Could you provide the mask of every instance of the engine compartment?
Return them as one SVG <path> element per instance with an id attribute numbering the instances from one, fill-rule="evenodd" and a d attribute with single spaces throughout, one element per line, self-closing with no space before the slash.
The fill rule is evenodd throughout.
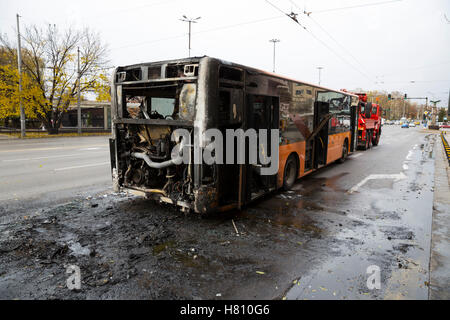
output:
<path id="1" fill-rule="evenodd" d="M 118 173 L 119 184 L 120 186 L 148 193 L 162 195 L 169 198 L 173 201 L 190 201 L 194 199 L 192 191 L 192 178 L 191 165 L 182 163 L 174 165 L 171 152 L 174 148 L 176 144 L 171 138 L 172 133 L 176 128 L 164 125 L 159 126 L 130 124 L 126 124 L 119 128 L 117 137 L 118 145 L 118 158 L 119 162 Z"/>

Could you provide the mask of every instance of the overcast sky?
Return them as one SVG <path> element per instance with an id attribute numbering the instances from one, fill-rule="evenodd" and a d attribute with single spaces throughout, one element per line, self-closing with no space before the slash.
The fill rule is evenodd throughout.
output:
<path id="1" fill-rule="evenodd" d="M 201 16 L 197 24 L 193 24 L 192 55 L 207 55 L 266 70 L 272 71 L 273 44 L 268 41 L 273 38 L 281 39 L 276 48 L 276 72 L 300 80 L 318 83 L 318 66 L 322 67 L 322 85 L 334 88 L 398 91 L 405 92 L 411 97 L 428 97 L 432 100 L 443 100 L 438 105 L 447 107 L 450 84 L 450 0 L 404 0 L 400 1 L 370 0 L 270 0 L 275 7 L 264 0 L 154 0 L 102 1 L 0 0 L 0 32 L 7 33 L 10 39 L 15 39 L 16 12 L 20 14 L 22 27 L 32 24 L 44 26 L 49 23 L 56 24 L 61 30 L 69 26 L 81 27 L 88 26 L 100 34 L 109 47 L 111 64 L 114 66 L 184 57 L 188 56 L 188 24 L 179 20 L 184 15 L 193 18 Z M 277 10 L 299 13 L 298 20 L 306 30 Z M 310 15 L 302 14 L 305 9 Z"/>

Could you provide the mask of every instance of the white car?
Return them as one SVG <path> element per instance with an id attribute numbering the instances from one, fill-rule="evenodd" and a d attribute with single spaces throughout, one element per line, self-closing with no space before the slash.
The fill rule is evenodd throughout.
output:
<path id="1" fill-rule="evenodd" d="M 409 122 L 409 127 L 415 127 L 416 126 L 412 121 L 410 124 Z"/>

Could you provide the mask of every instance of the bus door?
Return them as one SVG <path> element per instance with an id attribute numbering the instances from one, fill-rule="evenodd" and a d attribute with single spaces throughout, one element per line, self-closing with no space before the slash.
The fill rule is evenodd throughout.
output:
<path id="1" fill-rule="evenodd" d="M 246 119 L 246 126 L 245 130 L 254 129 L 257 134 L 257 139 L 258 153 L 262 150 L 263 156 L 271 156 L 270 152 L 271 148 L 271 129 L 279 129 L 279 97 L 256 95 L 247 94 Z M 261 167 L 269 167 L 271 163 L 267 164 L 261 164 L 259 153 L 257 157 L 257 164 L 249 164 L 249 141 L 247 138 L 246 143 L 246 163 L 244 177 L 244 199 L 250 201 L 272 190 L 276 189 L 277 178 L 277 174 L 271 175 L 261 175 Z M 267 144 L 264 149 L 258 135 L 259 129 L 267 129 Z"/>
<path id="2" fill-rule="evenodd" d="M 234 130 L 243 128 L 244 108 L 244 94 L 242 89 L 234 88 L 220 88 L 219 92 L 218 111 L 218 127 L 224 138 L 226 135 L 226 129 L 232 129 Z M 218 185 L 220 197 L 219 198 L 219 205 L 224 206 L 237 203 L 239 208 L 242 201 L 242 165 L 237 164 L 237 148 L 235 144 L 233 152 L 234 156 L 232 163 L 228 164 L 224 162 L 224 164 L 218 166 L 219 174 L 219 178 Z M 227 159 L 227 149 L 224 148 L 223 159 Z"/>
<path id="3" fill-rule="evenodd" d="M 314 133 L 316 133 L 314 137 L 314 168 L 318 168 L 326 164 L 327 159 L 328 139 L 328 123 L 331 116 L 329 112 L 329 102 L 324 102 L 316 101 L 314 105 Z"/>

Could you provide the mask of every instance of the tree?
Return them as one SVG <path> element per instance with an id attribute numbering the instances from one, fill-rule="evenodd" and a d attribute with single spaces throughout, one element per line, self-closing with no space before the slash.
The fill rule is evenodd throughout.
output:
<path id="1" fill-rule="evenodd" d="M 111 94 L 110 81 L 109 77 L 105 74 L 99 74 L 99 76 L 95 85 L 94 86 L 94 91 L 95 91 L 97 95 L 96 100 L 99 101 L 106 101 L 110 102 L 111 100 Z"/>
<path id="2" fill-rule="evenodd" d="M 384 113 L 383 117 L 389 119 L 399 119 L 404 116 L 407 118 L 411 118 L 413 119 L 420 115 L 421 111 L 423 112 L 425 106 L 418 106 L 417 103 L 410 100 L 404 100 L 404 93 L 396 91 L 389 93 L 391 96 L 391 100 L 388 99 L 388 92 L 380 91 L 367 91 L 368 101 L 373 102 L 380 104 L 383 109 Z"/>
<path id="3" fill-rule="evenodd" d="M 19 96 L 18 86 L 19 78 L 17 64 L 17 54 L 11 55 L 9 51 L 3 47 L 0 47 L 0 119 L 3 118 L 6 124 L 8 119 L 20 119 Z M 38 87 L 28 73 L 24 72 L 22 75 L 22 98 L 24 105 L 25 114 L 27 118 L 36 118 L 36 114 L 39 106 L 36 101 L 43 103 L 43 98 Z M 24 55 L 28 54 L 27 50 L 23 50 Z"/>
<path id="4" fill-rule="evenodd" d="M 36 26 L 26 27 L 23 37 L 23 43 L 22 62 L 24 78 L 28 77 L 34 88 L 38 90 L 38 95 L 34 94 L 27 96 L 34 102 L 30 105 L 26 105 L 25 110 L 29 109 L 37 118 L 43 122 L 49 133 L 57 133 L 61 123 L 62 117 L 71 103 L 75 103 L 78 92 L 77 79 L 77 49 L 80 49 L 80 94 L 90 91 L 104 90 L 106 76 L 107 52 L 106 45 L 102 43 L 98 34 L 91 31 L 87 28 L 80 30 L 69 28 L 60 32 L 57 27 L 49 25 L 45 30 Z M 9 68 L 13 66 L 12 61 L 17 61 L 17 53 L 5 35 L 0 35 L 0 43 L 9 56 L 5 61 L 10 61 Z M 13 109 L 18 108 L 11 104 L 7 108 Z M 0 109 L 0 118 L 5 116 Z M 14 97 L 13 92 L 9 96 Z M 17 68 L 17 63 L 13 65 Z"/>
<path id="5" fill-rule="evenodd" d="M 15 117 L 20 117 L 19 98 L 19 93 L 18 88 L 19 78 L 18 69 L 9 65 L 0 66 L 0 118 Z M 22 76 L 22 99 L 24 106 L 25 116 L 28 118 L 36 118 L 41 111 L 40 104 L 44 104 L 45 100 L 42 95 L 40 89 L 33 80 L 26 72 Z"/>
<path id="6" fill-rule="evenodd" d="M 446 117 L 447 113 L 445 108 L 440 108 L 439 111 L 438 116 L 438 120 L 439 122 L 443 122 L 444 121 L 444 117 Z"/>

